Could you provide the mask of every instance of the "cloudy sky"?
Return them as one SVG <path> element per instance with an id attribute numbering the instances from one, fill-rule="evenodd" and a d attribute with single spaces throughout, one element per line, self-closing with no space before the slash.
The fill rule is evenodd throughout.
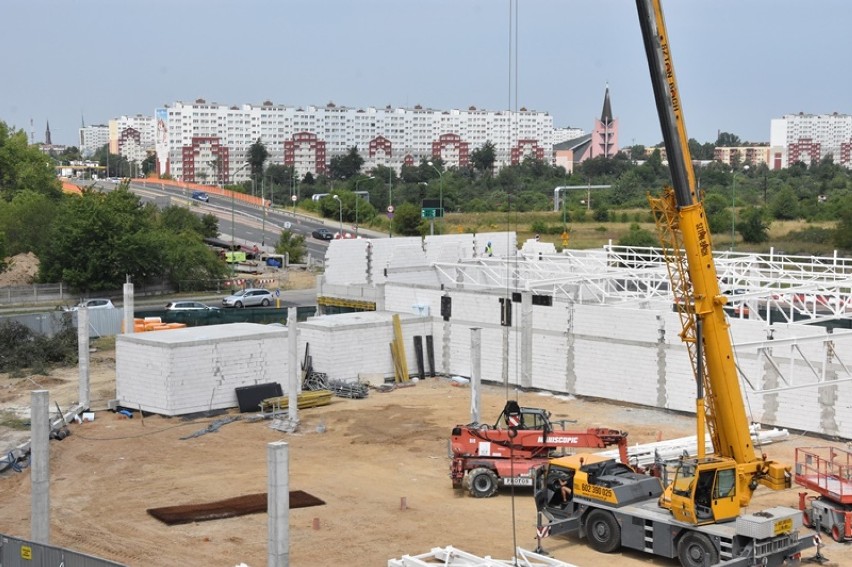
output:
<path id="1" fill-rule="evenodd" d="M 620 145 L 659 143 L 661 139 L 634 0 L 173 0 L 4 0 L 0 9 L 0 120 L 42 139 L 49 120 L 54 143 L 76 145 L 80 123 L 98 124 L 123 114 L 152 114 L 157 106 L 202 98 L 227 105 L 270 101 L 284 105 L 413 106 L 439 108 L 532 109 L 551 113 L 557 127 L 572 126 L 590 130 L 601 111 L 605 87 L 610 86 L 613 113 L 620 121 Z M 852 113 L 847 59 L 852 45 L 852 3 L 848 0 L 663 0 L 689 136 L 703 142 L 714 141 L 718 131 L 732 132 L 747 141 L 768 141 L 771 118 L 790 113 Z M 517 24 L 517 49 L 510 49 L 510 15 Z"/>

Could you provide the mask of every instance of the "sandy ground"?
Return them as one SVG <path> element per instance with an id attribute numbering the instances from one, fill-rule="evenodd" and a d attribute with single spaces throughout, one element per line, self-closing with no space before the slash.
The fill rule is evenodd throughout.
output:
<path id="1" fill-rule="evenodd" d="M 32 284 L 38 272 L 39 264 L 38 258 L 32 253 L 26 253 L 4 258 L 7 265 L 6 269 L 0 273 L 0 286 L 15 286 Z"/>
<path id="2" fill-rule="evenodd" d="M 261 514 L 168 527 L 146 513 L 146 508 L 212 501 L 266 490 L 268 442 L 287 441 L 289 449 L 290 490 L 303 490 L 325 501 L 326 505 L 290 511 L 290 564 L 296 566 L 352 565 L 385 566 L 390 558 L 426 553 L 435 547 L 452 546 L 476 554 L 509 559 L 515 545 L 534 550 L 535 514 L 530 491 L 504 489 L 491 499 L 477 499 L 453 491 L 448 476 L 447 437 L 453 424 L 470 422 L 469 387 L 454 387 L 450 380 L 431 378 L 384 394 L 373 390 L 365 400 L 334 399 L 332 405 L 300 411 L 300 431 L 289 435 L 271 429 L 268 422 L 236 421 L 197 438 L 181 439 L 205 428 L 214 418 L 183 419 L 154 416 L 125 418 L 104 409 L 114 394 L 114 360 L 112 351 L 94 352 L 91 375 L 94 422 L 71 425 L 72 435 L 62 441 L 51 441 L 51 543 L 134 566 L 247 565 L 254 567 L 266 564 L 267 515 Z M 577 428 L 604 426 L 628 430 L 632 444 L 693 434 L 691 418 L 652 410 L 532 393 L 508 392 L 524 405 L 549 408 L 556 418 L 578 419 Z M 26 538 L 30 533 L 30 469 L 0 477 L 0 533 Z M 677 565 L 632 551 L 605 557 L 576 539 L 548 538 L 544 547 L 556 557 L 583 567 L 615 562 L 624 565 Z M 31 377 L 64 407 L 76 399 L 77 369 L 71 368 Z M 1 376 L 0 402 L 4 407 L 29 405 L 30 379 Z M 787 441 L 765 448 L 774 459 L 792 461 L 795 446 L 825 445 L 825 441 L 794 435 Z M 507 389 L 490 385 L 483 394 L 483 421 L 493 422 L 507 399 Z M 759 492 L 752 506 L 797 505 L 796 488 L 781 493 Z M 828 538 L 823 553 L 833 565 L 852 566 L 852 555 Z"/>

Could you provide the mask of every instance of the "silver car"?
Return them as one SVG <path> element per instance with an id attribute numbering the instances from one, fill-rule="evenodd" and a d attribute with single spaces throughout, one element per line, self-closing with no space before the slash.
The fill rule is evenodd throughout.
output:
<path id="1" fill-rule="evenodd" d="M 226 297 L 222 301 L 223 307 L 233 307 L 238 308 L 259 306 L 264 307 L 271 305 L 274 300 L 274 296 L 269 290 L 248 288 Z"/>
<path id="2" fill-rule="evenodd" d="M 192 311 L 213 310 L 217 310 L 218 308 L 209 306 L 203 303 L 195 301 L 175 301 L 167 304 L 164 310 L 171 311 Z"/>

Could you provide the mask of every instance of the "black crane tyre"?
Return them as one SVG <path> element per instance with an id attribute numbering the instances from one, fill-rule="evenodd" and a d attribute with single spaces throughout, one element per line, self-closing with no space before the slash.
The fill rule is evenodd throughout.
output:
<path id="1" fill-rule="evenodd" d="M 621 545 L 621 526 L 611 512 L 604 510 L 593 510 L 589 514 L 585 522 L 585 531 L 591 547 L 597 551 L 604 553 L 611 553 L 619 549 Z"/>
<path id="2" fill-rule="evenodd" d="M 268 299 L 264 298 L 261 303 L 262 307 L 266 307 L 270 305 L 270 301 Z"/>
<path id="3" fill-rule="evenodd" d="M 469 491 L 472 496 L 479 498 L 485 498 L 490 497 L 496 493 L 498 486 L 498 477 L 492 470 L 481 467 L 472 470 L 469 474 L 468 480 L 469 486 Z"/>
<path id="4" fill-rule="evenodd" d="M 678 557 L 682 567 L 708 567 L 714 565 L 719 562 L 719 555 L 717 550 L 708 536 L 699 532 L 689 532 L 682 537 L 678 544 Z"/>

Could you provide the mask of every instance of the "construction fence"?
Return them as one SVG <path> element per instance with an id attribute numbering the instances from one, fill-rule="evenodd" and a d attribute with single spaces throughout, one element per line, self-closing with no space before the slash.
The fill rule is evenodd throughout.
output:
<path id="1" fill-rule="evenodd" d="M 0 534 L 0 564 L 4 567 L 53 567 L 57 566 L 70 567 L 124 567 L 123 564 L 113 562 L 59 547 L 37 543 L 22 539 Z"/>

